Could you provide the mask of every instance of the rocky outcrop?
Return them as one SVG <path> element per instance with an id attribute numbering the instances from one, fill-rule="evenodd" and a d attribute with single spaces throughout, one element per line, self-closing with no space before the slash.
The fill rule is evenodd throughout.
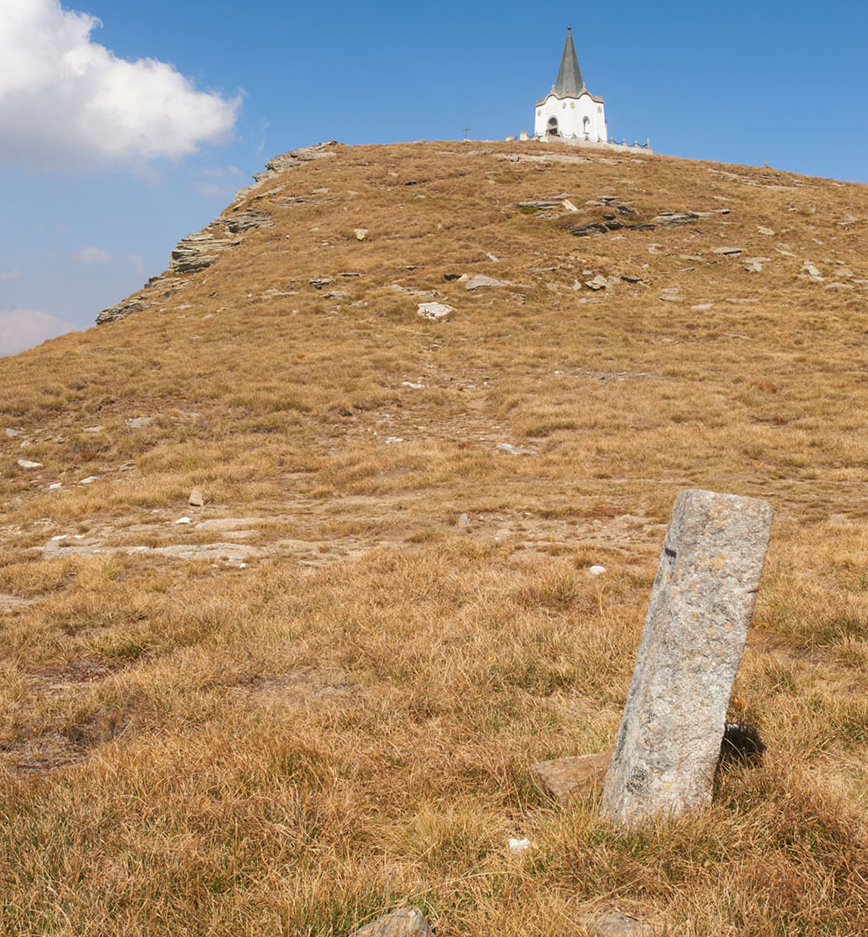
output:
<path id="1" fill-rule="evenodd" d="M 181 239 L 170 255 L 169 273 L 173 275 L 151 279 L 142 291 L 100 312 L 96 319 L 97 325 L 119 320 L 155 305 L 159 299 L 166 298 L 187 283 L 186 275 L 198 272 L 214 264 L 225 251 L 240 243 L 245 235 L 257 229 L 274 227 L 272 214 L 262 210 L 241 207 L 238 203 L 260 186 L 262 182 L 288 169 L 310 161 L 334 157 L 335 153 L 330 148 L 336 140 L 292 151 L 275 157 L 267 163 L 265 171 L 255 175 L 256 182 L 237 193 L 235 199 L 236 210 L 232 208 L 201 230 Z"/>

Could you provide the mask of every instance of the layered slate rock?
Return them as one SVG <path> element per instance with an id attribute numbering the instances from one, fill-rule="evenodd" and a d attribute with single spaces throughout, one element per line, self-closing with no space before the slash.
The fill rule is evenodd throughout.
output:
<path id="1" fill-rule="evenodd" d="M 692 490 L 679 493 L 665 538 L 638 655 L 612 759 L 603 788 L 602 811 L 612 822 L 627 826 L 700 808 L 710 803 L 712 783 L 719 757 L 730 693 L 743 651 L 770 535 L 773 508 L 764 500 Z"/>
<path id="2" fill-rule="evenodd" d="M 171 253 L 168 275 L 151 279 L 142 291 L 100 312 L 96 320 L 98 325 L 123 319 L 153 306 L 184 284 L 186 276 L 202 271 L 216 262 L 224 252 L 241 243 L 244 236 L 257 229 L 273 227 L 274 223 L 272 215 L 266 211 L 249 207 L 243 203 L 261 187 L 264 182 L 290 168 L 315 160 L 334 157 L 335 153 L 330 149 L 336 141 L 331 141 L 277 155 L 266 164 L 266 169 L 254 176 L 255 182 L 236 193 L 234 206 L 201 230 L 183 237 Z"/>

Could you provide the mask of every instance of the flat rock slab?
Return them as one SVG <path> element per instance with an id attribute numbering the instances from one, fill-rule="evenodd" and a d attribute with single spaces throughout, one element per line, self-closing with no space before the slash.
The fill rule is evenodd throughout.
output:
<path id="1" fill-rule="evenodd" d="M 432 933 L 422 912 L 417 907 L 407 907 L 390 913 L 382 917 L 354 932 L 349 937 L 432 937 Z"/>
<path id="2" fill-rule="evenodd" d="M 605 778 L 601 812 L 618 825 L 632 826 L 665 815 L 677 815 L 709 804 L 733 682 L 742 656 L 769 540 L 773 511 L 764 500 L 689 489 L 678 494 L 663 546 L 642 637 L 611 764 Z"/>
<path id="3" fill-rule="evenodd" d="M 612 753 L 606 752 L 569 757 L 543 762 L 533 765 L 530 770 L 531 777 L 536 786 L 545 794 L 560 803 L 567 803 L 571 798 L 594 792 L 601 787 L 612 757 Z"/>
<path id="4" fill-rule="evenodd" d="M 33 600 L 12 595 L 0 593 L 0 613 L 15 611 L 26 607 L 31 604 Z"/>
<path id="5" fill-rule="evenodd" d="M 656 937 L 664 933 L 664 929 L 654 923 L 617 911 L 604 911 L 588 922 L 588 926 L 594 937 Z"/>

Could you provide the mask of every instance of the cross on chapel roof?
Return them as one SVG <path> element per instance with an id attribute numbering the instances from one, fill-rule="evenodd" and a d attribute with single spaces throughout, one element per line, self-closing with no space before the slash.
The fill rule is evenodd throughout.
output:
<path id="1" fill-rule="evenodd" d="M 577 96 L 581 94 L 585 86 L 581 73 L 572 37 L 571 26 L 569 26 L 557 80 L 554 86 L 554 91 L 559 97 L 568 96 Z"/>

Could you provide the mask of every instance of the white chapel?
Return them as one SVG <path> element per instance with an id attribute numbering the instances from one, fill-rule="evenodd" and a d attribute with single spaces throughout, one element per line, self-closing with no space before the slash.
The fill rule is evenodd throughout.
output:
<path id="1" fill-rule="evenodd" d="M 539 140 L 585 141 L 591 143 L 605 143 L 609 140 L 603 98 L 591 94 L 585 85 L 580 69 L 571 31 L 569 26 L 556 83 L 546 97 L 536 102 L 534 137 Z"/>

